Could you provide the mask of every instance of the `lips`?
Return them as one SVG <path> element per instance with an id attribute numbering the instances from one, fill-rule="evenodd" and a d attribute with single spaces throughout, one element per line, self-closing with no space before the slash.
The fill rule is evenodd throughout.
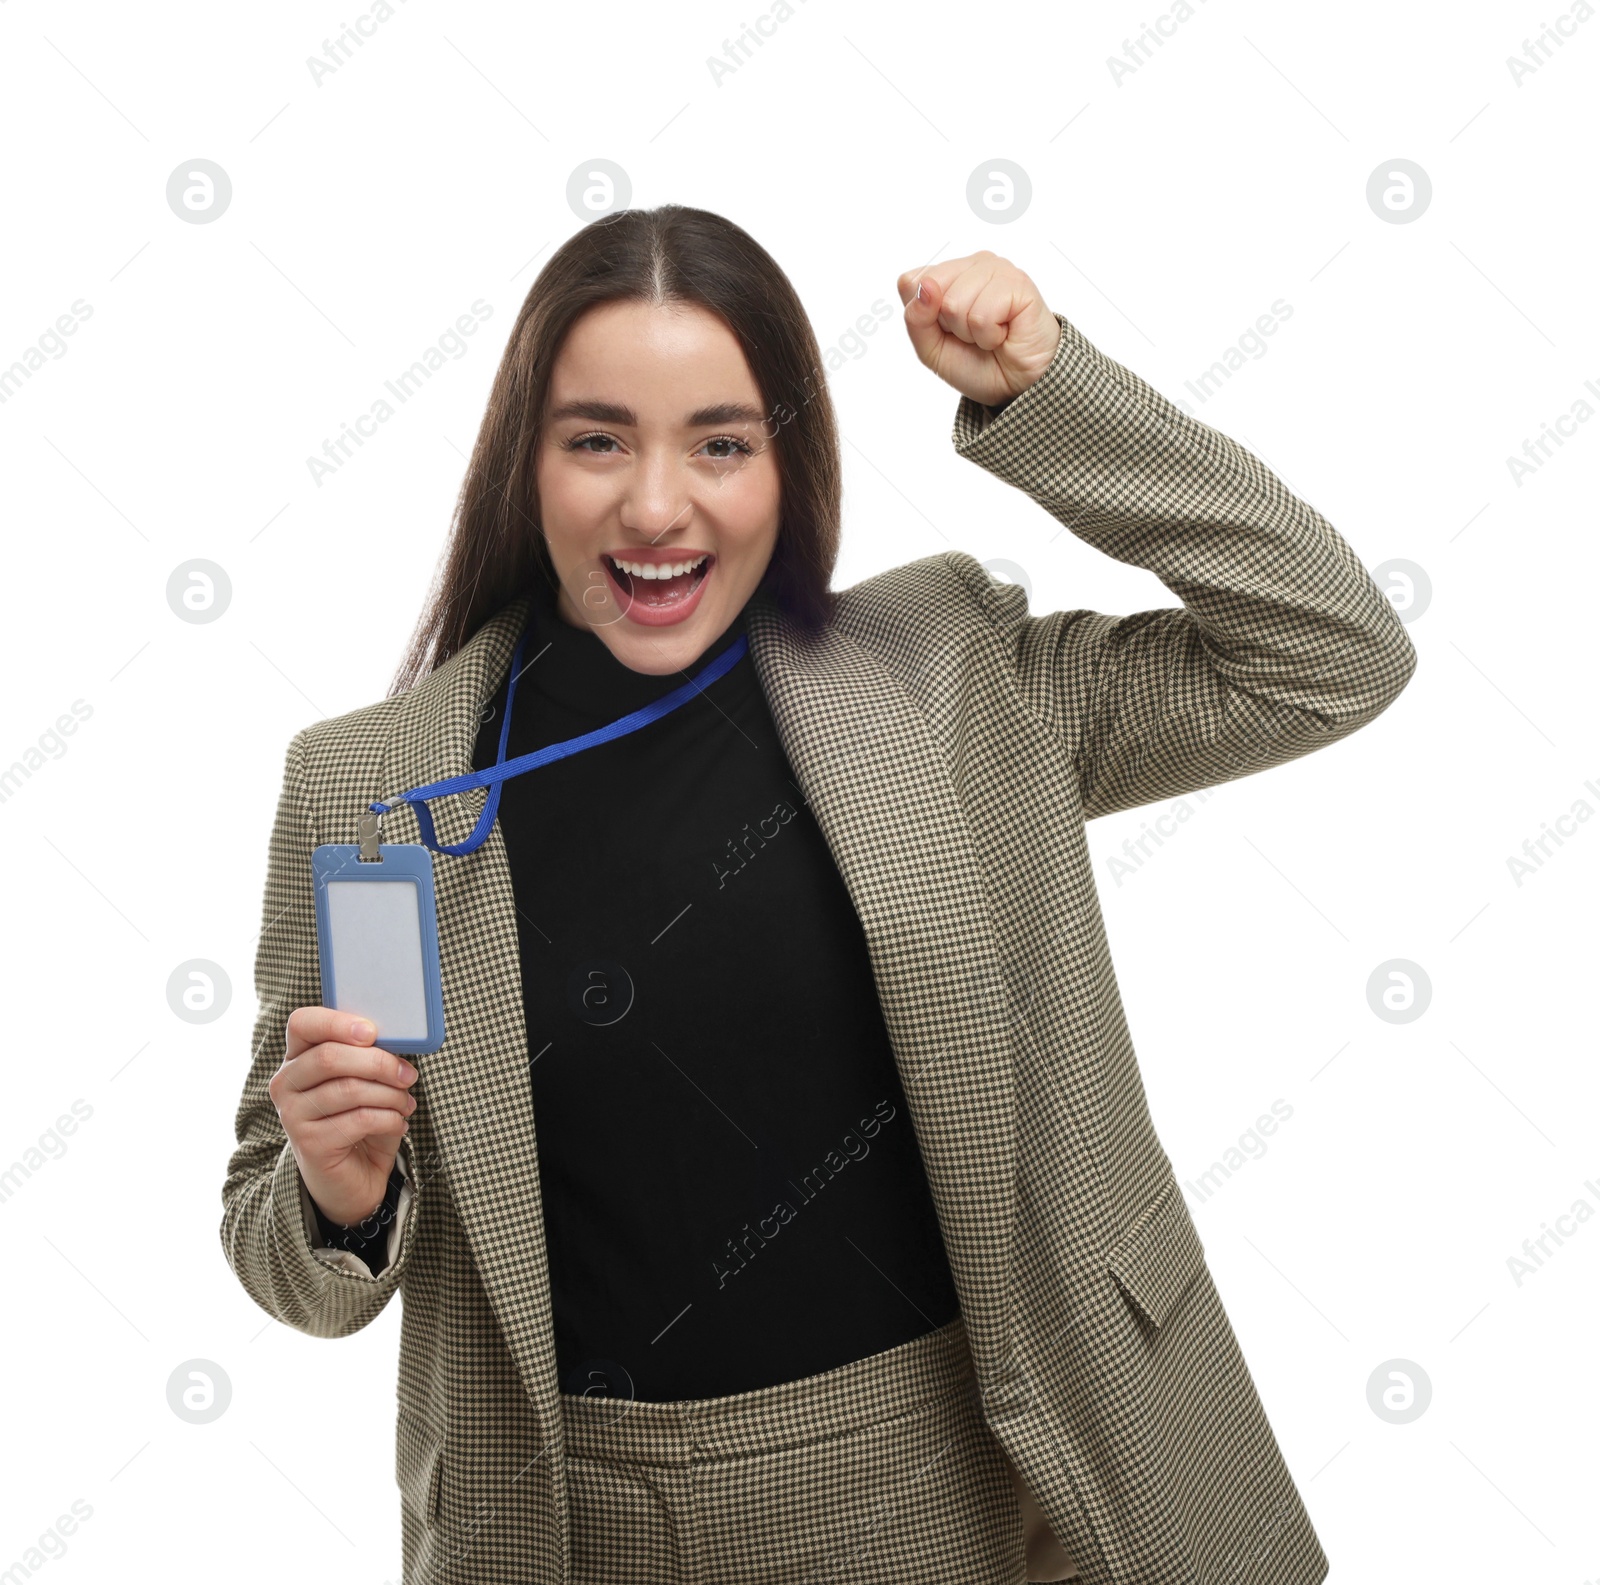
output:
<path id="1" fill-rule="evenodd" d="M 632 620 L 646 626 L 663 626 L 685 619 L 699 602 L 699 597 L 716 564 L 715 556 L 707 553 L 704 561 L 687 573 L 670 578 L 635 577 L 619 567 L 609 554 L 602 553 L 600 558 L 620 608 Z M 628 555 L 629 560 L 673 564 L 692 558 L 679 552 L 665 555 Z"/>

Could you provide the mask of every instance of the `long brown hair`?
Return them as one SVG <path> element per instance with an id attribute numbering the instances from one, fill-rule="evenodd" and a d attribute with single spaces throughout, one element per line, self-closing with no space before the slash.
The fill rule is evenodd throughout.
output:
<path id="1" fill-rule="evenodd" d="M 835 595 L 830 586 L 839 546 L 841 469 L 836 421 L 814 333 L 793 286 L 771 255 L 738 225 L 710 211 L 670 203 L 653 209 L 622 209 L 595 220 L 568 239 L 545 263 L 521 307 L 498 368 L 455 511 L 451 534 L 405 657 L 390 687 L 390 697 L 413 686 L 454 655 L 491 616 L 541 577 L 554 582 L 538 501 L 535 462 L 553 368 L 566 335 L 582 314 L 599 304 L 631 299 L 655 305 L 696 304 L 718 316 L 739 339 L 768 416 L 762 430 L 775 450 L 781 488 L 780 527 L 772 556 L 759 586 L 807 630 L 831 619 Z"/>

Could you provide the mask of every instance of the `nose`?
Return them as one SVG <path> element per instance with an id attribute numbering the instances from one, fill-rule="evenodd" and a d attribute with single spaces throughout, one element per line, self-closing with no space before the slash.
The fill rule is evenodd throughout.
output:
<path id="1" fill-rule="evenodd" d="M 694 469 L 673 453 L 672 448 L 647 446 L 623 478 L 620 522 L 652 544 L 667 534 L 687 530 L 692 524 L 697 482 Z"/>
<path id="2" fill-rule="evenodd" d="M 685 499 L 674 507 L 670 494 L 640 490 L 630 490 L 623 503 L 620 518 L 623 527 L 645 539 L 647 543 L 654 544 L 669 533 L 687 528 L 692 521 L 693 501 Z"/>

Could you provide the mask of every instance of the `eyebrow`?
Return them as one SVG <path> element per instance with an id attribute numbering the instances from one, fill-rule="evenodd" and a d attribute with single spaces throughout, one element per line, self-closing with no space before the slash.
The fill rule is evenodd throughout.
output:
<path id="1" fill-rule="evenodd" d="M 549 416 L 551 423 L 573 417 L 637 428 L 638 420 L 634 410 L 624 404 L 595 399 L 579 399 L 564 403 L 552 410 Z M 760 424 L 766 416 L 758 409 L 743 402 L 725 402 L 702 407 L 689 414 L 682 426 L 689 429 L 743 422 Z"/>

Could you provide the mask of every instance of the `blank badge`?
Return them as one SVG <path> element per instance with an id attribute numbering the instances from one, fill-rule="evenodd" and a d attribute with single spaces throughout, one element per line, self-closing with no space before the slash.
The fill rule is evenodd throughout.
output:
<path id="1" fill-rule="evenodd" d="M 323 1005 L 370 1019 L 378 1029 L 375 1045 L 400 1054 L 436 1052 L 444 1041 L 444 1026 L 439 953 L 431 859 L 426 848 L 411 844 L 375 845 L 375 859 L 363 859 L 356 844 L 318 846 L 312 856 Z"/>

